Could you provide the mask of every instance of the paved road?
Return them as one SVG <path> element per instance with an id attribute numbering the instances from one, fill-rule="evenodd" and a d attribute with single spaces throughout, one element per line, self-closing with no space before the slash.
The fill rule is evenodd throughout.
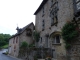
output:
<path id="1" fill-rule="evenodd" d="M 17 59 L 10 57 L 6 55 L 2 54 L 2 51 L 0 51 L 0 60 L 17 60 Z"/>

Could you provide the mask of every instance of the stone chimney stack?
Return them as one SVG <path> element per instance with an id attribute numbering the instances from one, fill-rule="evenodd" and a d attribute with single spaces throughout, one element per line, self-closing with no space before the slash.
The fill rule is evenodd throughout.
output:
<path id="1" fill-rule="evenodd" d="M 21 30 L 18 26 L 16 29 L 18 34 L 19 33 L 20 33 L 22 29 Z"/>
<path id="2" fill-rule="evenodd" d="M 18 34 L 19 32 L 19 27 L 16 28 L 17 32 Z"/>

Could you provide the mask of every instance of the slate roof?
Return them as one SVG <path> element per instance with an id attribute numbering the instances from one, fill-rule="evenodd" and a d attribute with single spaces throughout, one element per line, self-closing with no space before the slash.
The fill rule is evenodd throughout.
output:
<path id="1" fill-rule="evenodd" d="M 39 12 L 46 3 L 48 0 L 43 0 L 42 2 L 34 14 L 35 15 Z"/>
<path id="2" fill-rule="evenodd" d="M 32 21 L 31 23 L 20 29 L 20 32 L 15 34 L 16 35 L 12 35 L 10 39 L 23 33 L 26 29 L 26 28 L 30 28 L 28 27 L 33 24 L 34 25 Z"/>

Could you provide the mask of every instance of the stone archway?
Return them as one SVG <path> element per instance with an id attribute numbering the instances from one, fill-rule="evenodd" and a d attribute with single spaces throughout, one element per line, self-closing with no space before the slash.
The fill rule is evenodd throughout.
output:
<path id="1" fill-rule="evenodd" d="M 60 43 L 61 33 L 62 32 L 56 31 L 55 31 L 51 33 L 49 37 L 51 39 L 52 43 L 53 44 Z"/>

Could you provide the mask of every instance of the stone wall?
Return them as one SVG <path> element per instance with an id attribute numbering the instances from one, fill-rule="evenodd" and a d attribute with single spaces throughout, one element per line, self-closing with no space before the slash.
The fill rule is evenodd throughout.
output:
<path id="1" fill-rule="evenodd" d="M 27 31 L 25 29 L 24 31 L 21 35 L 20 33 L 19 39 L 20 43 L 20 46 L 22 42 L 25 41 L 29 44 L 31 44 L 33 41 L 33 37 L 32 36 L 28 36 L 26 35 Z M 32 30 L 33 33 L 34 26 L 32 25 L 28 27 Z"/>
<path id="2" fill-rule="evenodd" d="M 12 37 L 9 41 L 9 54 L 13 56 L 18 57 L 19 53 L 20 47 L 23 41 L 25 41 L 29 44 L 31 44 L 33 41 L 33 35 L 29 36 L 26 35 L 27 31 L 26 29 L 20 34 L 19 34 L 12 36 Z M 31 30 L 33 34 L 34 26 L 33 24 L 32 24 L 28 27 L 31 29 Z"/>
<path id="3" fill-rule="evenodd" d="M 14 37 L 9 40 L 9 54 L 16 57 L 18 56 L 19 48 L 19 37 L 17 36 Z"/>
<path id="4" fill-rule="evenodd" d="M 50 14 L 51 4 L 51 0 L 47 0 L 49 1 L 44 5 L 44 16 L 42 16 L 43 12 L 43 9 L 41 9 L 36 15 L 36 19 L 35 28 L 39 33 L 40 31 L 40 37 L 42 37 L 42 43 L 41 40 L 38 42 L 39 43 L 37 44 L 45 47 L 46 41 L 45 43 L 46 40 L 45 35 L 47 34 L 51 35 L 50 34 L 56 31 L 62 32 L 61 31 L 61 30 L 65 23 L 69 21 L 73 20 L 74 15 L 73 4 L 73 0 L 57 0 L 58 2 L 58 6 L 59 10 L 58 11 L 58 16 L 57 14 L 58 18 L 58 22 L 57 26 L 53 25 L 52 27 L 51 24 L 51 19 Z M 48 44 L 49 48 L 54 49 L 55 49 L 58 55 L 64 54 L 62 55 L 66 56 L 66 52 L 65 48 L 64 44 L 65 45 L 63 40 L 61 36 L 60 42 L 62 43 L 58 45 L 59 44 L 52 45 L 52 41 L 49 37 L 48 40 Z M 45 23 L 44 31 L 42 31 L 42 23 L 43 19 Z M 57 60 L 61 59 L 59 58 L 57 58 Z M 65 60 L 64 58 L 63 60 Z"/>

